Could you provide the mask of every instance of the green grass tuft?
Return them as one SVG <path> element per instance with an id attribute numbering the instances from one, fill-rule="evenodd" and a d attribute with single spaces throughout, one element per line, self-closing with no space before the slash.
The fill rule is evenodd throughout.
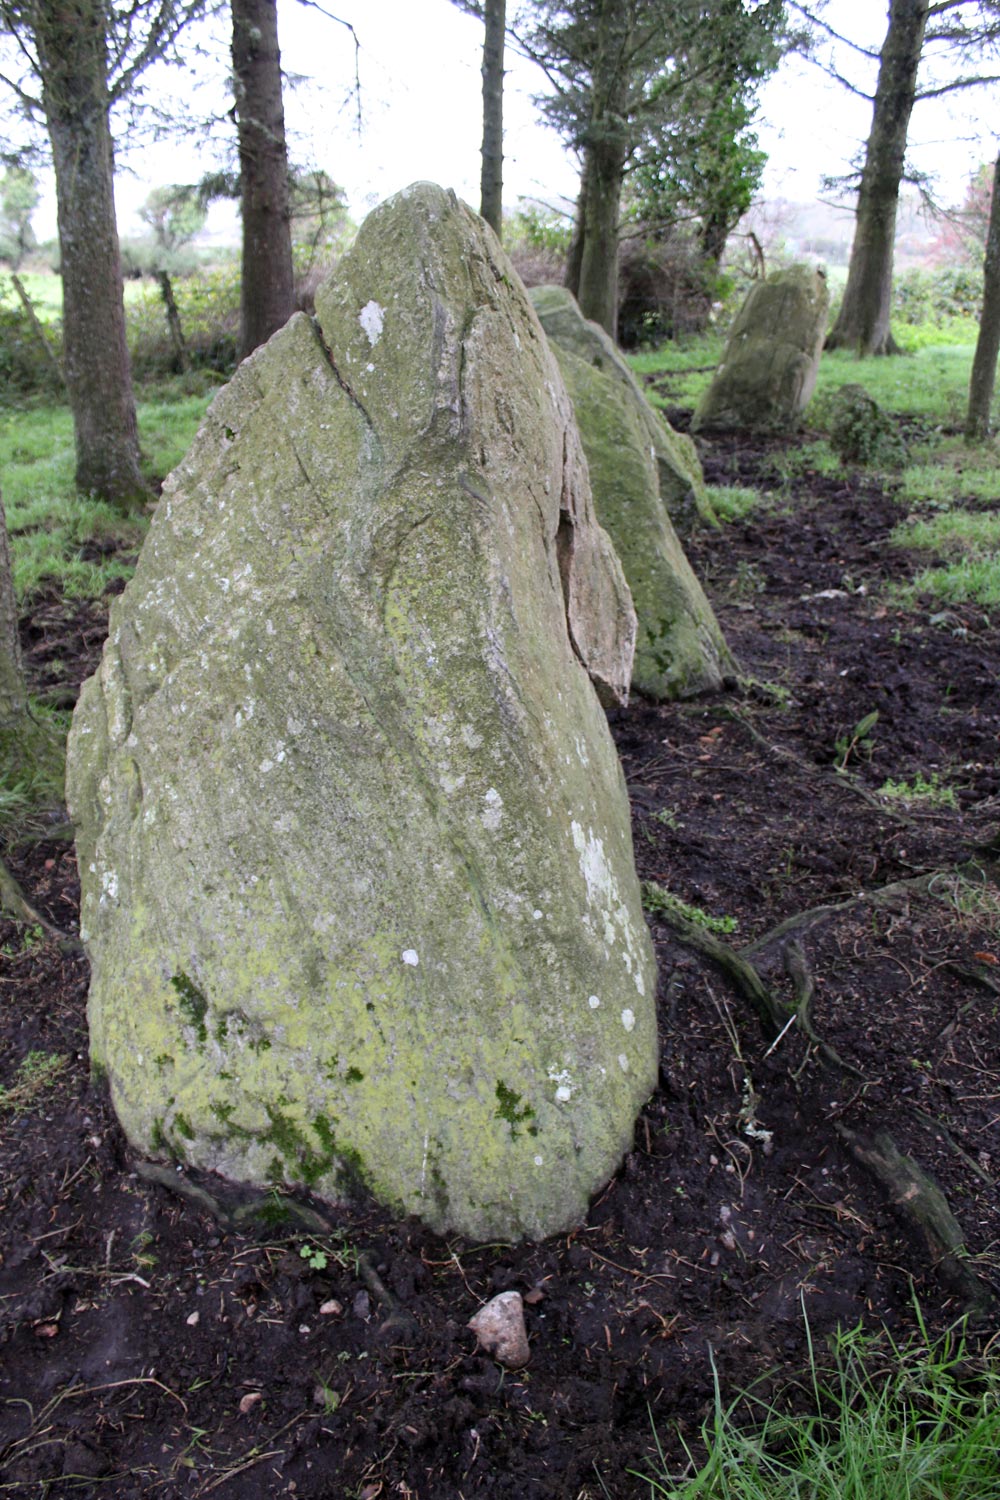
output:
<path id="1" fill-rule="evenodd" d="M 719 519 L 724 522 L 734 522 L 742 519 L 755 510 L 767 505 L 766 497 L 759 491 L 751 487 L 739 486 L 713 486 L 708 489 L 709 500 Z"/>
<path id="2" fill-rule="evenodd" d="M 924 1338 L 905 1348 L 876 1340 L 858 1328 L 836 1335 L 829 1360 L 819 1360 L 810 1337 L 810 1369 L 806 1379 L 786 1393 L 799 1399 L 779 1405 L 746 1391 L 724 1406 L 716 1373 L 714 1413 L 701 1432 L 709 1455 L 690 1477 L 671 1477 L 657 1436 L 658 1473 L 634 1476 L 646 1480 L 650 1496 L 670 1500 L 1000 1500 L 1000 1374 L 994 1364 L 970 1370 L 962 1346 L 948 1341 L 929 1346 Z"/>

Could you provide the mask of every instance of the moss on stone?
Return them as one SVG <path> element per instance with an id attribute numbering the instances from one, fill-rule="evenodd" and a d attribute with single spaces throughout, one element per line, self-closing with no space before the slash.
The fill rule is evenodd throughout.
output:
<path id="1" fill-rule="evenodd" d="M 193 1028 L 200 1043 L 204 1045 L 209 1038 L 205 1019 L 208 1011 L 208 1003 L 204 995 L 185 973 L 181 972 L 171 976 L 170 983 L 178 997 L 178 1006 L 189 1025 Z"/>

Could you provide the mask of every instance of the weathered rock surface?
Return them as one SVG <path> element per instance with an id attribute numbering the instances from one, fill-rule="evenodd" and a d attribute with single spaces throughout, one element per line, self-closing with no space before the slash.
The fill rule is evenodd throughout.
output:
<path id="1" fill-rule="evenodd" d="M 758 432 L 788 433 L 794 431 L 814 389 L 826 329 L 829 293 L 824 271 L 800 264 L 774 273 L 753 286 L 731 329 L 722 362 L 692 418 L 691 431 L 743 429 Z"/>
<path id="2" fill-rule="evenodd" d="M 687 435 L 676 432 L 649 403 L 640 384 L 616 344 L 599 324 L 584 318 L 572 293 L 566 287 L 549 285 L 532 288 L 528 294 L 559 359 L 564 352 L 573 355 L 620 387 L 617 400 L 629 411 L 656 465 L 659 495 L 675 527 L 683 533 L 699 522 L 714 526 L 719 525 L 705 483 L 696 447 Z M 602 526 L 608 524 L 600 515 L 600 497 L 595 495 Z M 587 433 L 581 432 L 587 449 Z"/>
<path id="3" fill-rule="evenodd" d="M 585 465 L 563 382 L 524 292 L 495 239 L 451 194 L 420 184 L 375 211 L 318 303 L 317 323 L 300 314 L 245 364 L 213 403 L 191 452 L 166 485 L 134 578 L 114 608 L 101 668 L 83 689 L 69 744 L 68 794 L 78 832 L 85 937 L 91 959 L 90 1043 L 128 1137 L 136 1146 L 252 1183 L 297 1183 L 334 1198 L 359 1180 L 387 1205 L 472 1237 L 542 1236 L 576 1223 L 629 1144 L 636 1111 L 655 1083 L 654 964 L 635 877 L 624 779 L 584 659 L 610 696 L 626 686 L 635 619 L 611 545 L 594 520 Z"/>
<path id="4" fill-rule="evenodd" d="M 697 456 L 690 440 L 671 431 L 650 406 L 617 348 L 599 325 L 584 320 L 570 291 L 559 287 L 541 287 L 528 293 L 552 344 L 572 400 L 587 460 L 598 519 L 611 537 L 624 569 L 639 622 L 632 673 L 632 686 L 650 696 L 666 700 L 716 688 L 736 669 L 713 611 L 685 555 L 668 510 L 691 516 L 696 505 L 703 516 L 712 516 Z"/>

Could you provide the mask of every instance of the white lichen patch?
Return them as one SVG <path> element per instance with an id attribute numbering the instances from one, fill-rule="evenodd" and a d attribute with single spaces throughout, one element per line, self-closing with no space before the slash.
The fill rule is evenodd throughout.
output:
<path id="1" fill-rule="evenodd" d="M 629 1070 L 629 1060 L 626 1054 L 623 1053 L 618 1055 L 618 1063 L 623 1073 L 627 1073 Z"/>
<path id="2" fill-rule="evenodd" d="M 489 831 L 496 831 L 500 828 L 503 812 L 503 802 L 500 793 L 494 788 L 490 788 L 484 796 L 485 808 L 481 816 L 482 825 Z"/>
<path id="3" fill-rule="evenodd" d="M 629 1008 L 622 1010 L 621 1017 L 622 1024 L 626 1032 L 632 1032 L 635 1026 L 636 1019 L 634 1012 Z"/>
<path id="4" fill-rule="evenodd" d="M 597 995 L 591 994 L 588 999 L 588 1004 L 591 1009 L 595 1010 L 600 1007 L 600 999 Z"/>
<path id="5" fill-rule="evenodd" d="M 404 965 L 415 967 L 419 965 L 419 956 L 415 949 L 404 949 L 401 955 L 401 958 Z"/>
<path id="6" fill-rule="evenodd" d="M 589 830 L 585 833 L 581 825 L 574 820 L 570 823 L 574 846 L 579 855 L 580 870 L 586 885 L 588 902 L 592 905 L 607 905 L 613 894 L 613 879 L 605 853 L 602 839 Z"/>
<path id="7" fill-rule="evenodd" d="M 573 1090 L 572 1078 L 568 1071 L 562 1070 L 548 1069 L 548 1079 L 556 1084 L 555 1097 L 556 1102 L 567 1102 L 571 1099 Z"/>
<path id="8" fill-rule="evenodd" d="M 372 347 L 376 345 L 383 331 L 385 310 L 372 298 L 359 313 L 359 322 Z"/>

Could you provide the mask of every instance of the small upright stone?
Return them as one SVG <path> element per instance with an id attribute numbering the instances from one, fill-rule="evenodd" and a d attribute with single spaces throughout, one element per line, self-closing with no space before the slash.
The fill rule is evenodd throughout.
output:
<path id="1" fill-rule="evenodd" d="M 775 272 L 753 286 L 731 329 L 721 364 L 695 412 L 691 425 L 692 433 L 734 429 L 776 434 L 793 433 L 814 389 L 826 330 L 829 293 L 824 271 L 800 264 Z"/>
<path id="2" fill-rule="evenodd" d="M 134 578 L 114 607 L 101 667 L 82 690 L 68 750 L 68 795 L 77 829 L 85 939 L 91 960 L 90 1048 L 133 1145 L 248 1183 L 303 1185 L 333 1200 L 360 1183 L 391 1208 L 474 1239 L 541 1237 L 573 1226 L 620 1161 L 656 1077 L 655 968 L 634 867 L 625 783 L 593 682 L 610 701 L 628 691 L 636 619 L 613 547 L 595 520 L 578 433 L 558 369 L 520 283 L 492 233 L 450 194 L 422 183 L 377 209 L 317 301 L 316 322 L 300 314 L 240 368 L 212 405 L 189 456 L 167 482 Z"/>

